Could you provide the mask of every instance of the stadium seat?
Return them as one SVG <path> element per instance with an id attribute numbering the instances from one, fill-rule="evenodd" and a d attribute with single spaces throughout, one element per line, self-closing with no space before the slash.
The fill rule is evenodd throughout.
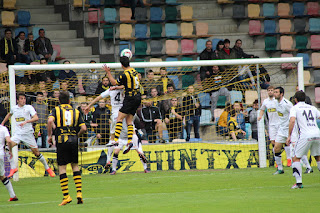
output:
<path id="1" fill-rule="evenodd" d="M 303 71 L 304 79 L 304 85 L 306 86 L 310 85 L 311 75 L 310 76 L 310 71 L 306 70 Z"/>
<path id="2" fill-rule="evenodd" d="M 191 72 L 193 71 L 193 67 L 191 66 L 187 67 L 184 67 L 180 70 L 184 71 Z M 189 57 L 183 56 L 181 59 L 181 61 L 190 61 L 195 60 L 191 57 Z"/>
<path id="3" fill-rule="evenodd" d="M 178 41 L 176 40 L 166 40 L 165 42 L 166 50 L 166 54 L 169 55 L 179 55 L 178 50 L 179 44 L 178 46 Z"/>
<path id="4" fill-rule="evenodd" d="M 226 100 L 227 102 L 227 97 L 225 96 L 219 96 L 217 103 L 217 108 L 224 108 L 225 106 Z"/>
<path id="5" fill-rule="evenodd" d="M 147 50 L 147 45 L 146 41 L 135 41 L 135 51 L 134 55 L 140 56 L 144 56 L 148 54 L 146 52 Z"/>
<path id="6" fill-rule="evenodd" d="M 183 22 L 185 23 L 181 23 L 180 29 L 181 33 L 181 36 L 185 38 L 193 38 L 196 36 L 193 33 L 193 24 L 191 23 L 187 23 Z"/>
<path id="7" fill-rule="evenodd" d="M 162 36 L 162 24 L 151 23 L 150 26 L 150 37 L 154 39 L 161 38 Z"/>
<path id="8" fill-rule="evenodd" d="M 179 84 L 179 77 L 175 75 L 168 75 L 168 78 L 172 80 L 176 89 L 180 89 Z"/>
<path id="9" fill-rule="evenodd" d="M 3 0 L 3 6 L 2 4 L 3 8 L 4 9 L 12 10 L 16 9 L 16 0 Z"/>
<path id="10" fill-rule="evenodd" d="M 279 32 L 283 34 L 295 34 L 295 32 L 292 32 L 291 27 L 292 29 L 292 24 L 290 19 L 280 19 L 279 22 Z"/>
<path id="11" fill-rule="evenodd" d="M 178 35 L 178 27 L 176 23 L 166 23 L 165 25 L 165 29 L 166 37 L 169 38 L 180 38 L 182 37 Z"/>
<path id="12" fill-rule="evenodd" d="M 178 70 L 178 68 L 176 67 L 167 67 L 167 71 L 168 73 L 171 72 L 177 72 Z M 177 61 L 179 60 L 175 57 L 168 57 L 167 56 L 166 61 Z"/>
<path id="13" fill-rule="evenodd" d="M 187 39 L 182 39 L 181 42 L 181 53 L 184 55 L 188 55 L 197 54 L 193 51 L 194 47 L 194 43 L 193 40 Z"/>
<path id="14" fill-rule="evenodd" d="M 132 49 L 131 44 L 129 41 L 120 41 L 119 44 L 119 55 L 123 49 L 130 49 L 131 50 Z"/>
<path id="15" fill-rule="evenodd" d="M 236 102 L 234 101 L 242 102 L 243 96 L 241 91 L 232 90 L 231 92 L 230 90 L 230 95 L 231 99 L 230 97 L 231 104 L 233 104 Z"/>
<path id="16" fill-rule="evenodd" d="M 313 70 L 313 73 L 314 83 L 319 85 L 320 83 L 320 70 Z M 315 86 L 318 87 L 320 86 Z"/>
<path id="17" fill-rule="evenodd" d="M 266 18 L 276 18 L 277 16 L 275 14 L 275 4 L 273 3 L 264 3 L 263 6 L 263 16 Z"/>
<path id="18" fill-rule="evenodd" d="M 320 53 L 315 53 L 315 52 L 311 54 L 312 66 L 316 68 L 320 68 Z M 314 73 L 315 75 L 315 72 Z"/>
<path id="19" fill-rule="evenodd" d="M 81 0 L 73 0 L 73 7 L 76 8 L 82 8 L 83 6 L 86 7 L 90 7 L 90 5 L 89 4 L 85 4 L 85 1 Z M 84 6 L 83 4 L 84 2 Z"/>
<path id="20" fill-rule="evenodd" d="M 197 53 L 201 53 L 206 47 L 206 45 L 207 39 L 197 39 Z"/>
<path id="21" fill-rule="evenodd" d="M 138 7 L 137 9 L 136 7 L 135 14 L 135 20 L 139 22 L 144 22 L 148 21 L 147 16 L 147 8 Z"/>
<path id="22" fill-rule="evenodd" d="M 211 107 L 210 102 L 211 101 L 210 94 L 208 93 L 199 93 L 198 95 L 201 106 L 203 109 L 208 108 L 210 108 Z"/>
<path id="23" fill-rule="evenodd" d="M 209 30 L 208 23 L 202 22 L 197 22 L 196 25 L 196 36 L 199 37 L 206 38 L 211 36 L 213 35 L 209 35 L 208 32 Z"/>
<path id="24" fill-rule="evenodd" d="M 16 73 L 17 76 L 20 77 L 24 77 L 24 71 L 17 70 Z M 14 63 L 14 65 L 28 65 L 25 63 L 21 63 L 18 62 Z"/>
<path id="25" fill-rule="evenodd" d="M 248 17 L 251 19 L 257 19 L 262 18 L 264 17 L 260 16 L 260 5 L 258 4 L 248 4 Z"/>
<path id="26" fill-rule="evenodd" d="M 168 6 L 169 7 L 165 7 L 165 20 L 168 21 L 177 21 L 178 12 L 176 7 L 172 7 Z"/>
<path id="27" fill-rule="evenodd" d="M 137 72 L 144 74 L 145 72 L 145 68 L 135 68 Z M 135 62 L 145 62 L 145 59 L 141 58 L 135 58 Z"/>
<path id="28" fill-rule="evenodd" d="M 1 14 L 2 26 L 9 27 L 13 27 L 18 26 L 18 25 L 14 23 L 15 19 L 15 15 L 14 12 L 10 11 L 2 11 Z"/>
<path id="29" fill-rule="evenodd" d="M 113 7 L 117 6 L 116 1 L 117 0 L 105 0 L 104 2 L 104 6 L 107 7 Z"/>
<path id="30" fill-rule="evenodd" d="M 151 40 L 150 43 L 150 55 L 163 55 L 162 51 L 163 47 L 163 42 L 159 40 Z"/>
<path id="31" fill-rule="evenodd" d="M 268 51 L 276 51 L 277 49 L 277 38 L 275 37 L 265 37 L 265 50 Z"/>
<path id="32" fill-rule="evenodd" d="M 240 4 L 241 5 L 234 4 L 232 5 L 233 9 L 233 13 L 232 17 L 235 19 L 242 19 L 246 18 L 245 13 L 245 9 L 244 5 Z"/>
<path id="33" fill-rule="evenodd" d="M 18 36 L 19 32 L 24 32 L 27 39 L 28 33 L 28 28 L 26 27 L 18 27 L 20 28 L 16 28 L 14 32 L 14 37 Z"/>
<path id="34" fill-rule="evenodd" d="M 211 123 L 211 120 L 212 116 L 211 111 L 206 109 L 202 109 L 201 112 L 200 122 L 200 126 L 210 126 L 215 124 Z"/>
<path id="35" fill-rule="evenodd" d="M 136 24 L 135 27 L 135 37 L 138 39 L 148 39 L 147 35 L 146 35 L 148 30 L 147 27 L 147 25 L 145 24 Z"/>
<path id="36" fill-rule="evenodd" d="M 319 50 L 320 48 L 320 35 L 311 35 L 310 37 L 311 49 L 315 50 Z"/>
<path id="37" fill-rule="evenodd" d="M 293 40 L 292 36 L 281 36 L 280 39 L 280 49 L 283 51 L 294 51 L 293 48 Z"/>
<path id="38" fill-rule="evenodd" d="M 52 46 L 53 50 L 56 50 L 57 52 L 57 57 L 60 57 L 61 51 L 61 46 L 57 44 L 53 44 L 52 42 Z"/>
<path id="39" fill-rule="evenodd" d="M 319 10 L 320 10 L 319 2 L 313 2 L 309 1 L 311 2 L 307 2 L 307 15 L 316 17 L 319 16 L 320 16 Z"/>
<path id="40" fill-rule="evenodd" d="M 316 103 L 320 103 L 320 87 L 315 87 L 315 101 Z"/>
<path id="41" fill-rule="evenodd" d="M 305 50 L 307 49 L 308 39 L 306 36 L 297 36 L 295 37 L 296 45 L 296 49 L 301 50 Z"/>
<path id="42" fill-rule="evenodd" d="M 185 89 L 189 86 L 194 84 L 195 82 L 195 80 L 193 76 L 191 75 L 183 75 L 182 78 L 182 89 Z"/>
<path id="43" fill-rule="evenodd" d="M 39 30 L 44 28 L 37 27 L 33 27 L 32 30 L 32 32 L 34 36 L 34 40 L 36 40 L 39 36 Z"/>
<path id="44" fill-rule="evenodd" d="M 113 27 L 115 26 L 113 25 L 104 25 L 103 28 L 104 35 L 104 39 L 107 40 L 113 39 L 114 35 L 115 31 L 114 33 L 114 29 L 117 29 Z"/>
<path id="45" fill-rule="evenodd" d="M 150 58 L 150 62 L 162 62 L 162 59 L 160 58 Z M 155 73 L 160 73 L 160 67 L 154 67 L 149 69 L 153 70 Z"/>
<path id="46" fill-rule="evenodd" d="M 18 11 L 17 16 L 18 24 L 21 26 L 31 26 L 30 22 L 31 16 L 29 11 L 20 11 L 22 10 Z"/>
<path id="47" fill-rule="evenodd" d="M 305 4 L 302 2 L 294 2 L 292 5 L 292 12 L 293 10 L 292 14 L 296 17 L 303 17 L 306 15 L 304 14 L 305 8 Z"/>
<path id="48" fill-rule="evenodd" d="M 281 69 L 286 70 L 291 70 L 293 68 L 292 63 L 282 63 L 281 65 Z M 293 57 L 293 54 L 290 54 L 285 53 L 281 54 L 281 57 Z"/>
<path id="49" fill-rule="evenodd" d="M 225 109 L 216 109 L 215 108 L 214 113 L 215 122 L 218 122 L 219 119 L 224 110 Z"/>
<path id="50" fill-rule="evenodd" d="M 320 18 L 310 18 L 309 21 L 309 32 L 314 33 L 320 33 Z"/>
<path id="51" fill-rule="evenodd" d="M 8 70 L 6 65 L 8 64 L 5 63 L 0 63 L 0 73 L 6 72 Z"/>
<path id="52" fill-rule="evenodd" d="M 131 19 L 132 15 L 132 13 L 131 8 L 121 7 L 119 10 L 119 12 L 120 22 L 125 23 L 132 23 L 136 21 Z"/>
<path id="53" fill-rule="evenodd" d="M 263 103 L 263 101 L 269 97 L 268 94 L 267 90 L 265 89 L 261 89 L 260 91 L 261 103 Z"/>
<path id="54" fill-rule="evenodd" d="M 101 22 L 99 23 L 104 23 L 104 20 L 102 20 L 102 14 L 100 8 L 89 8 L 88 11 L 88 22 L 91 24 L 97 24 L 98 22 L 99 21 Z"/>
<path id="55" fill-rule="evenodd" d="M 184 6 L 184 5 L 180 7 L 180 12 L 181 20 L 184 21 L 195 21 L 195 19 L 193 19 L 193 7 L 191 6 Z"/>
<path id="56" fill-rule="evenodd" d="M 130 24 L 120 24 L 120 39 L 125 40 L 131 40 L 136 39 L 132 37 L 132 30 L 133 32 L 132 25 Z"/>
<path id="57" fill-rule="evenodd" d="M 264 33 L 266 34 L 273 35 L 277 34 L 276 29 L 276 24 L 275 20 L 265 20 L 264 23 Z"/>
<path id="58" fill-rule="evenodd" d="M 150 3 L 153 5 L 163 5 L 163 1 L 161 0 L 150 0 Z"/>
<path id="59" fill-rule="evenodd" d="M 213 39 L 212 40 L 212 49 L 215 50 L 216 50 L 216 47 L 219 41 L 223 41 L 225 39 L 215 38 Z M 205 48 L 201 49 L 204 50 L 204 49 Z"/>
<path id="60" fill-rule="evenodd" d="M 116 21 L 117 16 L 116 9 L 114 8 L 104 8 L 104 21 L 108 23 L 118 23 L 118 21 Z"/>
<path id="61" fill-rule="evenodd" d="M 303 64 L 304 68 L 310 68 L 309 64 L 309 60 L 310 60 L 309 54 L 305 53 L 299 53 L 295 56 L 299 57 L 303 57 Z"/>
<path id="62" fill-rule="evenodd" d="M 288 3 L 278 3 L 278 16 L 280 16 L 282 18 L 293 18 L 292 14 L 291 16 L 290 13 L 290 4 Z"/>
<path id="63" fill-rule="evenodd" d="M 258 99 L 258 95 L 257 91 L 246 90 L 245 93 L 245 103 L 246 105 L 250 105 L 251 106 L 253 102 L 257 99 Z"/>
<path id="64" fill-rule="evenodd" d="M 164 2 L 168 5 L 172 5 L 176 6 L 181 4 L 182 3 L 177 3 L 177 0 L 167 0 Z"/>
<path id="65" fill-rule="evenodd" d="M 151 7 L 150 10 L 150 20 L 153 22 L 161 22 L 163 21 L 162 16 L 162 8 L 158 7 Z"/>
<path id="66" fill-rule="evenodd" d="M 296 18 L 298 19 L 294 19 L 294 32 L 299 33 L 303 33 L 307 32 L 305 30 L 306 26 L 306 22 L 305 20 L 301 18 Z"/>
<path id="67" fill-rule="evenodd" d="M 264 35 L 263 31 L 262 33 L 261 30 L 261 24 L 260 20 L 250 20 L 249 23 L 249 35 L 251 36 Z"/>
<path id="68" fill-rule="evenodd" d="M 101 4 L 101 0 L 89 0 L 89 3 L 90 7 L 98 7 L 105 6 Z"/>

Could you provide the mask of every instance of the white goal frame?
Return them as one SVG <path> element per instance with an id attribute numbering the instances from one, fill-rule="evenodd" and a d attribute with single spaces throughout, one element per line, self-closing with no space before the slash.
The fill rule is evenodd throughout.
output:
<path id="1" fill-rule="evenodd" d="M 298 64 L 297 68 L 298 74 L 298 85 L 299 89 L 304 91 L 303 58 L 301 57 L 284 57 L 282 58 L 266 58 L 244 59 L 220 60 L 208 60 L 186 61 L 162 62 L 131 62 L 130 66 L 134 68 L 170 67 L 200 66 L 211 66 L 218 65 L 216 66 L 227 65 L 240 65 L 257 64 L 257 72 L 258 70 L 259 64 L 271 64 L 294 63 Z M 9 75 L 9 84 L 10 106 L 11 109 L 16 103 L 16 99 L 15 74 L 17 70 L 21 71 L 32 70 L 44 70 L 87 69 L 101 69 L 104 64 L 108 65 L 111 68 L 116 68 L 121 69 L 121 63 L 88 63 L 86 64 L 66 64 L 32 65 L 10 65 L 8 69 Z M 259 161 L 260 168 L 263 168 L 267 166 L 266 155 L 266 150 L 265 135 L 264 131 L 258 131 Z M 13 149 L 13 158 L 14 162 L 18 167 L 18 148 L 16 145 Z M 11 118 L 11 134 L 13 134 L 15 130 L 15 120 Z M 264 129 L 264 123 L 262 118 L 258 124 L 259 129 Z M 19 180 L 18 172 L 12 177 L 15 181 Z M 259 78 L 257 78 L 258 84 L 259 82 Z"/>

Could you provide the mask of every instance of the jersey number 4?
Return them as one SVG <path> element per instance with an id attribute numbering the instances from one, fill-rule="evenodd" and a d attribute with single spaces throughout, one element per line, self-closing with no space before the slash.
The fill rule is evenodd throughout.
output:
<path id="1" fill-rule="evenodd" d="M 309 121 L 310 120 L 314 121 L 314 118 L 310 109 L 307 115 L 307 112 L 304 110 L 302 115 L 305 116 L 306 120 Z"/>
<path id="2" fill-rule="evenodd" d="M 118 101 L 119 103 L 120 99 L 120 92 L 118 93 L 117 94 L 114 99 L 116 100 L 114 101 Z"/>

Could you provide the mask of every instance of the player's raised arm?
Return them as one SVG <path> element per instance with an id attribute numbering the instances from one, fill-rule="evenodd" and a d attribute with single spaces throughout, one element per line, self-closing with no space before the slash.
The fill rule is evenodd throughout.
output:
<path id="1" fill-rule="evenodd" d="M 33 115 L 31 119 L 24 122 L 19 125 L 22 127 L 26 124 L 29 123 L 33 123 L 38 121 L 39 119 L 37 115 L 38 114 Z"/>
<path id="2" fill-rule="evenodd" d="M 1 124 L 3 127 L 7 121 L 11 118 L 12 114 L 9 112 L 5 117 Z"/>
<path id="3" fill-rule="evenodd" d="M 108 76 L 109 80 L 112 85 L 117 85 L 117 82 L 113 77 L 111 73 L 110 67 L 108 67 L 105 63 L 102 68 L 106 71 L 106 75 Z"/>
<path id="4" fill-rule="evenodd" d="M 102 99 L 102 96 L 100 95 L 98 96 L 91 102 L 89 104 L 85 109 L 85 111 L 89 111 L 91 107 L 101 99 Z"/>

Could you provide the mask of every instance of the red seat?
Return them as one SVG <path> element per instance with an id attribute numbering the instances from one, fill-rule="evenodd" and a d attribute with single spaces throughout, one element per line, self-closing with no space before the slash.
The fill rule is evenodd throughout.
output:
<path id="1" fill-rule="evenodd" d="M 100 23 L 103 23 L 104 22 L 102 16 L 102 14 L 100 8 L 89 8 L 88 11 L 88 21 L 90 24 L 94 24 L 98 23 L 98 15 L 99 13 L 99 17 Z"/>
<path id="2" fill-rule="evenodd" d="M 311 16 L 320 16 L 319 12 L 320 6 L 319 7 L 319 2 L 308 2 L 307 5 L 307 14 Z"/>
<path id="3" fill-rule="evenodd" d="M 182 54 L 187 55 L 191 54 L 195 54 L 194 50 L 193 52 L 194 47 L 194 43 L 193 40 L 186 39 L 182 39 L 181 42 L 181 50 Z"/>
<path id="4" fill-rule="evenodd" d="M 58 51 L 57 52 L 57 57 L 60 57 L 61 51 L 61 46 L 56 44 L 52 44 L 53 51 L 54 50 Z"/>
<path id="5" fill-rule="evenodd" d="M 261 30 L 261 24 L 260 20 L 250 20 L 249 23 L 249 35 L 251 36 L 260 35 L 264 35 L 263 31 L 262 33 Z"/>
<path id="6" fill-rule="evenodd" d="M 320 87 L 316 87 L 315 90 L 315 101 L 316 103 L 320 103 Z"/>
<path id="7" fill-rule="evenodd" d="M 288 70 L 293 68 L 292 63 L 282 63 L 281 65 L 281 69 Z M 281 54 L 281 57 L 293 57 L 293 54 L 290 54 L 285 53 Z"/>
<path id="8" fill-rule="evenodd" d="M 310 39 L 311 43 L 311 49 L 315 50 L 319 50 L 320 48 L 320 35 L 311 35 Z"/>

